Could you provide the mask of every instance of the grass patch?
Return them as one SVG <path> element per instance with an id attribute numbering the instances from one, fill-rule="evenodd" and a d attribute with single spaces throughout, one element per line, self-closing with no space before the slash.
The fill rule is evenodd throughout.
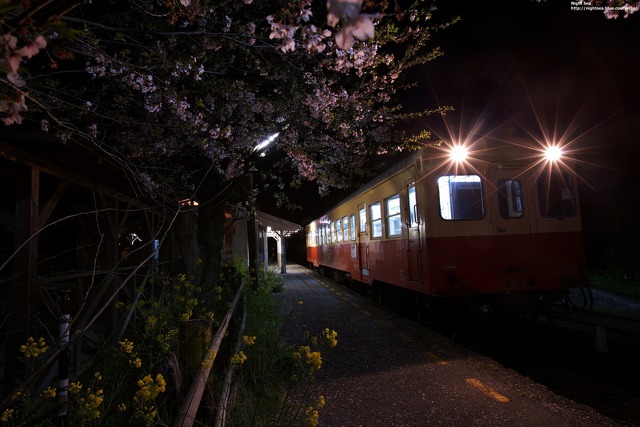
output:
<path id="1" fill-rule="evenodd" d="M 247 317 L 244 342 L 249 344 L 242 350 L 246 358 L 238 369 L 234 380 L 233 403 L 227 422 L 227 426 L 240 427 L 252 427 L 257 425 L 280 426 L 303 425 L 317 426 L 319 419 L 319 411 L 324 405 L 324 397 L 312 395 L 310 386 L 322 364 L 321 347 L 334 347 L 337 343 L 336 332 L 328 329 L 321 331 L 320 337 L 306 334 L 305 342 L 294 345 L 287 344 L 283 336 L 287 321 L 294 314 L 295 306 L 285 320 L 281 319 L 279 308 L 272 293 L 279 291 L 283 282 L 282 276 L 272 271 L 268 271 L 259 275 L 260 280 L 257 289 L 246 290 Z"/>
<path id="2" fill-rule="evenodd" d="M 592 275 L 591 280 L 592 286 L 605 291 L 624 296 L 640 300 L 640 282 L 637 280 L 633 280 L 625 279 L 625 275 L 622 272 L 618 274 L 610 274 Z"/>

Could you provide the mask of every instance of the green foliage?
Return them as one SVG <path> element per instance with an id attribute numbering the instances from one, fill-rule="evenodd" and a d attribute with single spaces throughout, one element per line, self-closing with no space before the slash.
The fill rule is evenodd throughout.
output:
<path id="1" fill-rule="evenodd" d="M 337 343 L 337 333 L 328 329 L 323 330 L 320 338 L 306 334 L 304 342 L 296 345 L 288 344 L 284 338 L 296 311 L 296 306 L 282 322 L 278 305 L 273 296 L 272 287 L 269 283 L 261 282 L 259 288 L 246 291 L 247 314 L 246 334 L 244 342 L 248 344 L 242 354 L 242 365 L 236 378 L 237 390 L 236 405 L 232 408 L 228 421 L 229 426 L 253 426 L 258 425 L 281 426 L 299 425 L 303 423 L 314 426 L 318 423 L 319 411 L 324 405 L 324 398 L 312 396 L 310 386 L 322 364 L 321 347 L 334 347 Z"/>
<path id="2" fill-rule="evenodd" d="M 259 273 L 258 278 L 261 287 L 264 287 L 271 290 L 271 292 L 280 292 L 284 290 L 284 278 L 278 273 L 272 270 L 268 269 L 265 271 L 261 269 Z"/>
<path id="3" fill-rule="evenodd" d="M 124 337 L 114 345 L 104 343 L 96 362 L 75 377 L 70 378 L 69 393 L 69 411 L 71 424 L 86 426 L 113 425 L 143 426 L 172 425 L 173 408 L 169 408 L 176 395 L 169 395 L 175 385 L 169 383 L 172 379 L 163 377 L 157 364 L 160 354 L 177 353 L 179 324 L 182 320 L 205 319 L 215 323 L 215 312 L 226 313 L 229 301 L 221 286 L 235 286 L 238 276 L 233 274 L 221 281 L 221 285 L 213 289 L 213 305 L 204 306 L 202 290 L 194 285 L 183 273 L 174 278 L 157 277 L 150 281 L 144 289 L 140 289 L 133 301 L 116 303 L 124 320 L 131 311 L 134 315 L 134 320 L 127 329 Z M 22 389 L 12 397 L 10 405 L 0 412 L 1 424 L 9 426 L 26 424 L 55 425 L 57 392 L 55 382 L 42 392 Z M 39 366 L 49 346 L 43 339 L 31 338 L 20 350 L 27 362 L 35 367 Z"/>
<path id="4" fill-rule="evenodd" d="M 602 273 L 592 277 L 593 284 L 598 287 L 614 293 L 640 299 L 640 259 L 638 256 L 640 249 L 640 240 L 636 237 L 629 237 L 615 242 L 608 247 L 602 261 Z"/>

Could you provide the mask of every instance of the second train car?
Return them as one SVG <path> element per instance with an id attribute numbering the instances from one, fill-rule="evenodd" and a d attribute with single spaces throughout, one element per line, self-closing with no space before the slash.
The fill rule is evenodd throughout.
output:
<path id="1" fill-rule="evenodd" d="M 576 176 L 568 159 L 564 159 L 560 147 L 528 148 L 522 144 L 487 147 L 470 153 L 462 146 L 443 148 L 429 147 L 416 152 L 366 185 L 306 227 L 307 260 L 310 266 L 330 270 L 350 279 L 368 285 L 379 283 L 406 289 L 431 297 L 484 297 L 527 294 L 536 297 L 561 294 L 568 289 L 587 285 L 587 275 Z"/>

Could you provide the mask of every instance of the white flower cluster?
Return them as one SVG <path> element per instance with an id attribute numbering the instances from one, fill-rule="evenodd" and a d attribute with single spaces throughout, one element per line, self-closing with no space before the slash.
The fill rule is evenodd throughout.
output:
<path id="1" fill-rule="evenodd" d="M 340 22 L 342 22 L 342 28 L 336 35 L 336 44 L 340 49 L 347 50 L 353 48 L 354 38 L 361 41 L 365 41 L 374 37 L 374 25 L 372 19 L 380 18 L 381 14 L 361 14 L 362 0 L 328 0 L 327 3 L 328 12 L 327 21 L 330 26 L 335 27 Z"/>
<path id="2" fill-rule="evenodd" d="M 118 76 L 126 71 L 125 67 L 117 64 L 113 61 L 100 53 L 96 52 L 95 55 L 95 65 L 91 65 L 88 61 L 85 65 L 85 70 L 93 77 Z"/>
<path id="3" fill-rule="evenodd" d="M 195 81 L 200 81 L 205 71 L 204 65 L 202 64 L 198 65 L 195 57 L 190 59 L 194 62 L 185 64 L 178 62 L 174 65 L 174 69 L 172 70 L 171 75 L 176 78 L 184 76 L 192 76 Z"/>
<path id="4" fill-rule="evenodd" d="M 274 39 L 282 41 L 278 48 L 283 52 L 287 53 L 286 52 L 295 50 L 295 46 L 294 35 L 297 29 L 298 28 L 290 25 L 282 24 L 273 20 L 273 16 L 270 15 L 266 18 L 271 27 L 271 32 L 268 39 Z"/>

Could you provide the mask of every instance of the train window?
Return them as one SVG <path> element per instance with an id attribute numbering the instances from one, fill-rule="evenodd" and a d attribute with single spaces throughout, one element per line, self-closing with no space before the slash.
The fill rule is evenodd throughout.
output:
<path id="1" fill-rule="evenodd" d="M 378 202 L 371 205 L 370 204 L 371 224 L 371 238 L 378 238 L 382 237 L 382 228 L 381 209 L 380 202 Z"/>
<path id="2" fill-rule="evenodd" d="M 344 216 L 342 220 L 343 228 L 343 241 L 346 242 L 349 240 L 349 228 L 348 217 L 346 216 Z"/>
<path id="3" fill-rule="evenodd" d="M 500 214 L 503 218 L 510 219 L 519 218 L 523 216 L 524 212 L 522 188 L 521 184 L 519 180 L 512 180 L 502 179 L 498 181 L 498 205 Z"/>
<path id="4" fill-rule="evenodd" d="M 342 242 L 342 241 L 341 220 L 339 218 L 336 222 L 335 220 L 335 229 L 337 237 L 337 241 L 338 243 Z"/>
<path id="5" fill-rule="evenodd" d="M 326 224 L 324 230 L 324 236 L 325 244 L 329 244 L 331 242 L 330 237 L 330 233 L 329 224 Z"/>
<path id="6" fill-rule="evenodd" d="M 351 214 L 350 217 L 350 224 L 351 240 L 354 241 L 356 240 L 356 218 L 355 214 Z"/>
<path id="7" fill-rule="evenodd" d="M 574 217 L 577 213 L 574 176 L 566 172 L 545 170 L 539 177 L 537 181 L 538 200 L 541 214 L 546 217 L 553 218 Z"/>
<path id="8" fill-rule="evenodd" d="M 335 228 L 335 224 L 336 223 L 332 222 L 330 224 L 331 235 L 330 233 L 330 239 L 329 243 L 333 243 L 336 242 L 336 235 Z"/>
<path id="9" fill-rule="evenodd" d="M 387 233 L 388 237 L 396 237 L 402 234 L 401 216 L 400 199 L 399 193 L 395 195 L 390 197 L 385 200 L 386 212 L 387 229 Z"/>
<path id="10" fill-rule="evenodd" d="M 408 193 L 409 227 L 417 227 L 418 224 L 416 191 L 415 187 L 415 183 L 413 183 L 408 185 Z"/>
<path id="11" fill-rule="evenodd" d="M 366 211 L 365 207 L 363 207 L 359 209 L 359 228 L 360 234 L 364 234 L 366 231 L 366 226 L 367 220 L 366 215 Z"/>
<path id="12" fill-rule="evenodd" d="M 451 175 L 439 177 L 437 181 L 439 190 L 439 196 L 441 217 L 446 220 L 466 220 L 481 219 L 484 215 L 484 210 L 481 180 L 478 175 Z"/>

